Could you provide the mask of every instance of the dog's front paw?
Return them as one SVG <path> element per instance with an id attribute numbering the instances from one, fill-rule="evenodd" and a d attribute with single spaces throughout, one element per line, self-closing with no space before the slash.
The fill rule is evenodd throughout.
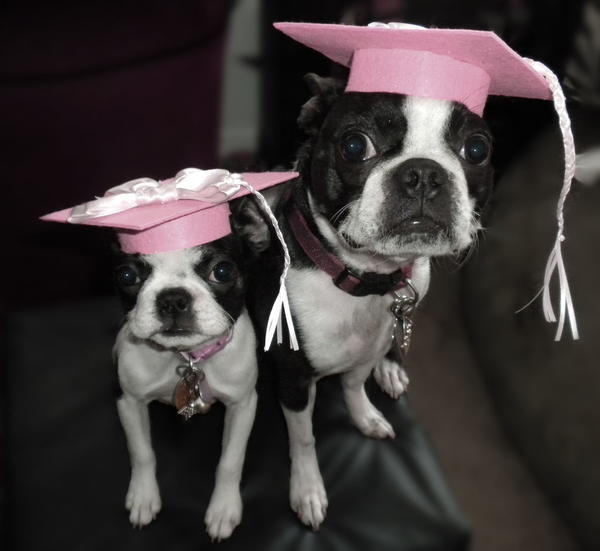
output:
<path id="1" fill-rule="evenodd" d="M 153 475 L 143 476 L 136 476 L 132 476 L 126 498 L 126 507 L 130 512 L 130 522 L 135 527 L 140 528 L 150 523 L 156 516 L 161 508 L 161 501 L 160 494 L 156 480 Z"/>
<path id="2" fill-rule="evenodd" d="M 327 496 L 321 476 L 318 472 L 315 476 L 292 476 L 290 488 L 290 502 L 292 510 L 295 512 L 303 523 L 317 530 L 325 518 L 328 504 Z"/>
<path id="3" fill-rule="evenodd" d="M 238 490 L 230 490 L 232 491 L 214 492 L 211 498 L 205 517 L 205 522 L 208 534 L 212 540 L 219 541 L 228 538 L 239 524 L 242 517 L 242 501 Z"/>
<path id="4" fill-rule="evenodd" d="M 368 406 L 362 414 L 355 414 L 352 416 L 354 423 L 361 432 L 368 437 L 380 439 L 395 438 L 395 433 L 392 426 L 385 418 L 382 413 L 371 404 Z"/>
<path id="5" fill-rule="evenodd" d="M 403 368 L 397 363 L 388 359 L 384 359 L 374 370 L 373 375 L 381 389 L 391 397 L 397 399 L 407 391 L 409 382 L 408 376 Z"/>

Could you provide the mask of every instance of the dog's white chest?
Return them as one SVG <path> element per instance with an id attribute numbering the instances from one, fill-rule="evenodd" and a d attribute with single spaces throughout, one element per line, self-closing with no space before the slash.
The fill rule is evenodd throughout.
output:
<path id="1" fill-rule="evenodd" d="M 289 291 L 292 309 L 295 315 L 302 338 L 303 350 L 320 376 L 348 371 L 370 363 L 374 365 L 384 357 L 390 347 L 393 319 L 389 309 L 392 299 L 389 295 L 381 296 L 353 297 L 334 286 L 329 276 L 320 270 L 301 270 L 291 269 L 289 275 Z"/>
<path id="2" fill-rule="evenodd" d="M 188 365 L 183 356 L 176 352 L 155 350 L 144 343 L 138 343 L 130 341 L 128 329 L 124 326 L 118 336 L 116 346 L 118 354 L 118 367 L 120 383 L 123 390 L 140 399 L 149 401 L 157 399 L 170 404 L 177 383 L 181 381 L 181 369 Z M 239 317 L 234 327 L 234 334 L 230 343 L 222 350 L 198 366 L 206 378 L 206 383 L 215 397 L 226 404 L 248 393 L 254 386 L 257 374 L 254 333 L 248 315 L 245 310 Z"/>

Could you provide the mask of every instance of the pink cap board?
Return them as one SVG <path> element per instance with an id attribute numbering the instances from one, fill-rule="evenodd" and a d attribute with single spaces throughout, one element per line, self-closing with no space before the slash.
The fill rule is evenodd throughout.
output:
<path id="1" fill-rule="evenodd" d="M 294 172 L 273 172 L 233 174 L 221 169 L 206 170 L 194 169 L 181 170 L 174 178 L 162 181 L 145 178 L 137 179 L 108 190 L 104 196 L 79 206 L 58 211 L 41 217 L 41 220 L 115 228 L 123 252 L 149 254 L 187 248 L 216 240 L 231 233 L 229 200 L 249 194 L 252 189 L 259 191 L 295 178 L 299 175 Z"/>
<path id="2" fill-rule="evenodd" d="M 457 101 L 478 115 L 482 114 L 488 94 L 550 100 L 552 95 L 546 81 L 525 58 L 521 57 L 493 32 L 455 29 L 431 29 L 399 24 L 366 26 L 302 23 L 275 23 L 275 27 L 295 40 L 323 54 L 335 62 L 350 68 L 350 72 L 346 92 L 383 92 Z"/>

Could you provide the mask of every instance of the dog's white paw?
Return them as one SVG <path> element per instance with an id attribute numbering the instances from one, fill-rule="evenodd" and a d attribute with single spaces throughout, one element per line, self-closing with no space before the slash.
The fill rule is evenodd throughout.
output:
<path id="1" fill-rule="evenodd" d="M 238 526 L 241 521 L 242 515 L 242 502 L 239 490 L 231 490 L 233 491 L 214 492 L 205 515 L 205 522 L 207 531 L 210 537 L 214 541 L 219 541 L 230 537 L 234 529 Z"/>
<path id="2" fill-rule="evenodd" d="M 290 502 L 292 510 L 295 512 L 303 523 L 317 530 L 325 518 L 328 504 L 327 496 L 322 479 L 319 472 L 309 476 L 305 475 L 292 475 L 290 483 Z"/>
<path id="3" fill-rule="evenodd" d="M 364 413 L 352 416 L 354 423 L 360 431 L 368 437 L 380 439 L 395 438 L 395 433 L 392 426 L 385 418 L 382 413 L 371 404 L 369 404 Z"/>
<path id="4" fill-rule="evenodd" d="M 144 476 L 132 476 L 127 494 L 125 503 L 126 507 L 130 512 L 130 522 L 135 527 L 140 528 L 150 523 L 156 516 L 161 508 L 161 497 L 155 477 L 153 474 Z"/>
<path id="5" fill-rule="evenodd" d="M 388 359 L 384 359 L 374 370 L 373 375 L 381 389 L 391 397 L 397 399 L 408 390 L 409 379 L 404 369 L 397 363 Z"/>

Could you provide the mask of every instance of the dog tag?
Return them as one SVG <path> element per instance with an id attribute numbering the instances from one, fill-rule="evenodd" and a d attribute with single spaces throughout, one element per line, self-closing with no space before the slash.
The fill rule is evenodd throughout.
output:
<path id="1" fill-rule="evenodd" d="M 400 294 L 396 293 L 396 297 L 390 307 L 390 311 L 394 317 L 393 338 L 396 347 L 401 361 L 405 360 L 410 345 L 413 329 L 413 323 L 412 318 L 416 304 L 418 300 L 418 295 L 415 289 L 408 282 L 408 288 L 412 291 L 411 295 Z"/>
<path id="2" fill-rule="evenodd" d="M 177 371 L 183 373 L 181 380 L 176 385 L 173 396 L 173 401 L 178 413 L 187 420 L 197 413 L 207 413 L 212 405 L 203 401 L 200 387 L 200 383 L 204 380 L 205 376 L 202 371 L 196 371 L 188 366 L 180 366 Z"/>
<path id="3" fill-rule="evenodd" d="M 393 336 L 395 344 L 399 353 L 400 359 L 403 363 L 408 352 L 412 336 L 413 324 L 412 320 L 408 316 L 403 316 L 399 319 L 396 319 L 394 325 L 394 332 Z"/>

